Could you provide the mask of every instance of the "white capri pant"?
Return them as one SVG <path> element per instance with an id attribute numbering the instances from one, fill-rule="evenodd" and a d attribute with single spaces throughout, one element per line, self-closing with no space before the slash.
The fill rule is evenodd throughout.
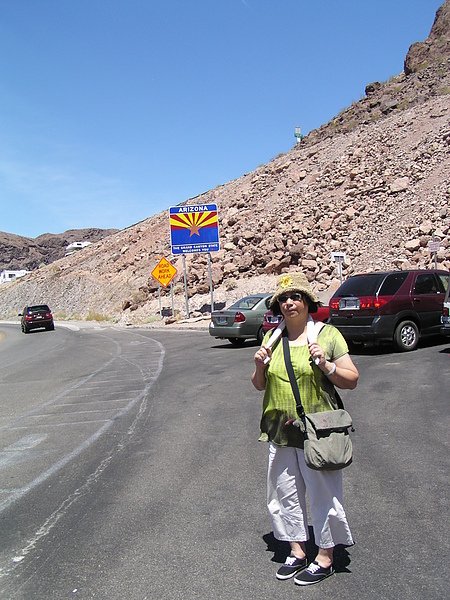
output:
<path id="1" fill-rule="evenodd" d="M 276 539 L 284 541 L 305 541 L 309 539 L 306 500 L 308 494 L 312 523 L 316 545 L 322 548 L 331 548 L 338 544 L 353 545 L 353 540 L 342 504 L 343 497 L 342 484 L 342 471 L 315 471 L 306 466 L 303 449 L 277 446 L 270 441 L 267 486 L 267 504 L 272 521 L 273 533 Z"/>

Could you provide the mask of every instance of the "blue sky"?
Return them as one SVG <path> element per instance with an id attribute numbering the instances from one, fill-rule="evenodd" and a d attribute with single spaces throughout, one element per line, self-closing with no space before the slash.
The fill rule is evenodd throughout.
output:
<path id="1" fill-rule="evenodd" d="M 249 172 L 294 146 L 294 127 L 300 126 L 304 134 L 322 125 L 352 103 L 362 98 L 367 82 L 384 81 L 402 71 L 404 58 L 411 43 L 427 38 L 440 0 L 0 0 L 0 230 L 29 237 L 87 227 L 123 228 Z"/>

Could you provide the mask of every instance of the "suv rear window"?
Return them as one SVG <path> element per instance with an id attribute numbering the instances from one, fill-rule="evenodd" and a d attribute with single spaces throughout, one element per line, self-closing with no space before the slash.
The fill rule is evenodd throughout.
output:
<path id="1" fill-rule="evenodd" d="M 27 311 L 29 314 L 41 312 L 50 312 L 50 310 L 48 306 L 46 305 L 34 305 L 36 306 L 32 306 L 28 307 Z"/>
<path id="2" fill-rule="evenodd" d="M 400 287 L 404 282 L 408 276 L 408 272 L 397 273 L 388 275 L 384 281 L 380 289 L 379 294 L 385 296 L 392 295 L 396 294 Z"/>
<path id="3" fill-rule="evenodd" d="M 385 274 L 375 273 L 374 274 L 358 275 L 353 276 L 343 282 L 343 283 L 334 296 L 342 297 L 349 296 L 372 296 L 376 294 Z"/>

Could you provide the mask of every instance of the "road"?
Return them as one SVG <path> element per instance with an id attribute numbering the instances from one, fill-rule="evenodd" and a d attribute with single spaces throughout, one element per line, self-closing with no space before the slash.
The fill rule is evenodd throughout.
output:
<path id="1" fill-rule="evenodd" d="M 273 576 L 286 548 L 273 540 L 265 506 L 266 445 L 257 442 L 261 397 L 249 382 L 255 344 L 234 348 L 202 332 L 106 328 L 71 330 L 57 325 L 55 332 L 38 332 L 23 336 L 15 326 L 0 326 L 0 450 L 1 499 L 0 598 L 10 600 L 110 599 L 261 599 L 281 594 L 286 600 L 302 594 L 292 581 L 280 582 Z M 355 421 L 354 464 L 345 471 L 346 509 L 357 545 L 337 551 L 337 575 L 307 590 L 309 598 L 417 599 L 442 600 L 448 591 L 448 405 L 450 344 L 433 341 L 406 355 L 384 351 L 365 351 L 353 356 L 362 376 L 357 390 L 341 394 Z"/>

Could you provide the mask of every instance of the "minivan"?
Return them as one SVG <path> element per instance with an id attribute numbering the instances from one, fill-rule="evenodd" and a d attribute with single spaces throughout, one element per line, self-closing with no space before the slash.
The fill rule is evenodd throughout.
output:
<path id="1" fill-rule="evenodd" d="M 441 322 L 441 326 L 440 330 L 441 334 L 446 336 L 450 336 L 450 282 L 449 282 L 445 296 L 442 308 Z"/>
<path id="2" fill-rule="evenodd" d="M 352 276 L 343 282 L 330 300 L 330 323 L 339 329 L 346 339 L 351 342 L 366 342 L 370 343 L 391 342 L 401 351 L 412 351 L 417 347 L 420 337 L 440 333 L 442 308 L 449 281 L 450 271 L 430 269 L 419 270 L 410 270 L 363 273 Z"/>

